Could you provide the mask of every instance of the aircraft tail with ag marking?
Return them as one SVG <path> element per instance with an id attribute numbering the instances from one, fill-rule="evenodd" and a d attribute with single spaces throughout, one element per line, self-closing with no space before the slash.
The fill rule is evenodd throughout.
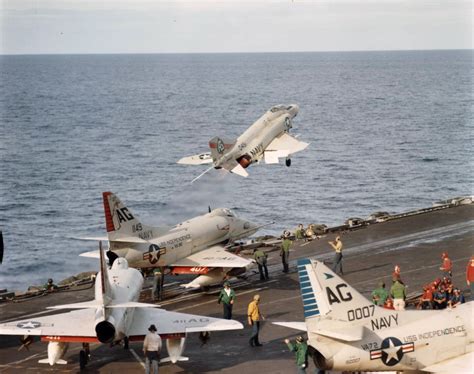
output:
<path id="1" fill-rule="evenodd" d="M 398 315 L 392 310 L 388 310 L 373 304 L 321 262 L 308 259 L 299 259 L 298 264 L 298 271 L 300 282 L 300 288 L 303 301 L 305 319 L 307 330 L 322 335 L 346 341 L 356 341 L 362 339 L 364 325 L 378 324 L 380 320 L 389 325 L 398 323 Z"/>
<path id="2" fill-rule="evenodd" d="M 209 145 L 211 152 L 211 156 L 214 163 L 215 163 L 219 160 L 227 153 L 232 149 L 236 142 L 236 140 L 225 139 L 218 137 L 214 137 L 209 141 Z"/>
<path id="3" fill-rule="evenodd" d="M 162 234 L 168 231 L 169 228 L 153 227 L 142 224 L 138 219 L 122 202 L 113 192 L 103 192 L 103 202 L 106 226 L 109 242 L 145 243 L 149 240 Z"/>

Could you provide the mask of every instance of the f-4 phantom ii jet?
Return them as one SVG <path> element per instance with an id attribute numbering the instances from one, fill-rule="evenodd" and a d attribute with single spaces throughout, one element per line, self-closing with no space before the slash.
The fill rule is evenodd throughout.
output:
<path id="1" fill-rule="evenodd" d="M 118 256 L 123 257 L 129 262 L 130 266 L 137 268 L 164 267 L 170 268 L 172 274 L 194 274 L 200 276 L 183 287 L 198 288 L 218 283 L 229 277 L 243 274 L 252 261 L 226 251 L 225 244 L 252 235 L 261 227 L 247 220 L 239 219 L 230 209 L 215 209 L 204 215 L 196 217 L 181 223 L 173 227 L 153 227 L 142 224 L 138 219 L 120 200 L 113 192 L 103 192 L 103 198 L 106 226 L 109 244 L 108 258 L 112 261 Z M 97 252 L 88 252 L 80 255 L 87 257 L 97 257 Z M 101 240 L 105 238 L 83 238 L 86 239 Z"/>
<path id="2" fill-rule="evenodd" d="M 465 303 L 453 309 L 440 310 L 401 311 L 389 310 L 372 304 L 322 263 L 315 260 L 303 259 L 298 261 L 298 270 L 304 309 L 305 322 L 274 322 L 276 324 L 308 332 L 309 351 L 317 367 L 323 370 L 346 371 L 356 372 L 365 371 L 420 371 L 440 373 L 472 373 L 474 368 L 473 311 L 473 302 Z"/>
<path id="3" fill-rule="evenodd" d="M 100 271 L 97 276 L 95 287 L 95 299 L 91 301 L 50 307 L 47 309 L 78 309 L 73 311 L 44 317 L 36 317 L 31 320 L 22 320 L 4 323 L 0 323 L 0 335 L 16 335 L 41 336 L 41 340 L 49 342 L 48 347 L 48 358 L 38 362 L 52 365 L 68 363 L 62 359 L 67 350 L 69 343 L 102 343 L 107 344 L 124 340 L 126 348 L 129 341 L 143 340 L 149 324 L 155 324 L 160 335 L 166 342 L 169 358 L 163 359 L 174 363 L 180 360 L 187 360 L 182 356 L 186 334 L 194 332 L 232 330 L 244 328 L 240 322 L 235 321 L 167 311 L 159 309 L 157 305 L 140 303 L 138 299 L 143 285 L 143 277 L 137 269 L 129 268 L 127 261 L 123 258 L 117 258 L 109 270 L 105 263 L 105 256 L 101 248 L 100 253 Z M 79 359 L 81 369 L 87 365 L 87 346 L 80 352 Z"/>
<path id="4" fill-rule="evenodd" d="M 215 137 L 210 140 L 209 145 L 211 152 L 182 158 L 177 163 L 195 165 L 213 163 L 213 166 L 193 180 L 194 181 L 213 168 L 218 169 L 222 168 L 244 177 L 248 176 L 246 168 L 252 164 L 263 160 L 268 164 L 274 164 L 279 163 L 279 158 L 285 158 L 287 167 L 291 165 L 291 155 L 304 149 L 309 145 L 289 135 L 289 131 L 292 127 L 292 122 L 299 110 L 298 104 L 278 105 L 271 108 L 240 136 L 235 140 L 227 140 L 223 138 Z"/>

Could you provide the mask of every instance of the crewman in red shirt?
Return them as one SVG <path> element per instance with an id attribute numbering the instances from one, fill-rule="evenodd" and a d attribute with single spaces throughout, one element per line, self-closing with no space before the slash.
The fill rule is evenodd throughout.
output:
<path id="1" fill-rule="evenodd" d="M 466 272 L 466 281 L 468 286 L 470 286 L 470 300 L 474 300 L 474 254 L 470 259 L 467 265 Z"/>
<path id="2" fill-rule="evenodd" d="M 441 256 L 441 257 L 443 261 L 442 265 L 440 268 L 444 273 L 447 276 L 451 277 L 452 275 L 452 263 L 448 256 L 447 252 L 443 252 Z"/>

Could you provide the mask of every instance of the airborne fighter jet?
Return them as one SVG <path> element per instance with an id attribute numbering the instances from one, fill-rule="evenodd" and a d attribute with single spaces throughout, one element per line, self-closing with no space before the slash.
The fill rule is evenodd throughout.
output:
<path id="1" fill-rule="evenodd" d="M 304 310 L 305 322 L 273 322 L 275 324 L 308 332 L 309 351 L 317 367 L 324 370 L 359 372 L 364 371 L 417 371 L 444 373 L 472 373 L 474 369 L 473 302 L 462 304 L 453 309 L 400 311 L 389 310 L 372 304 L 322 263 L 315 260 L 302 259 L 297 262 Z"/>
<path id="2" fill-rule="evenodd" d="M 105 240 L 109 240 L 109 250 L 107 255 L 111 261 L 119 256 L 125 258 L 133 268 L 148 268 L 165 267 L 170 268 L 172 274 L 194 274 L 199 276 L 190 283 L 183 286 L 189 288 L 198 288 L 222 282 L 226 278 L 244 273 L 247 267 L 251 265 L 252 261 L 226 251 L 225 246 L 229 242 L 253 235 L 260 227 L 248 220 L 240 219 L 230 209 L 215 209 L 204 215 L 196 217 L 181 223 L 173 227 L 153 227 L 142 224 L 138 219 L 120 200 L 113 192 L 103 192 L 103 200 L 107 233 Z M 80 254 L 86 257 L 97 257 L 97 251 Z M 85 238 L 84 239 L 102 240 L 105 238 Z"/>
<path id="3" fill-rule="evenodd" d="M 62 359 L 68 348 L 69 343 L 97 343 L 110 344 L 124 340 L 127 347 L 129 341 L 143 340 L 149 325 L 155 324 L 161 337 L 166 340 L 166 344 L 169 357 L 163 360 L 174 362 L 187 359 L 182 356 L 186 334 L 193 332 L 218 331 L 242 329 L 243 325 L 239 322 L 235 321 L 167 311 L 159 309 L 157 305 L 137 302 L 143 285 L 143 277 L 137 269 L 129 268 L 127 261 L 123 258 L 117 258 L 109 270 L 105 263 L 105 256 L 101 248 L 100 253 L 100 260 L 101 268 L 96 278 L 95 291 L 95 299 L 91 301 L 50 307 L 47 309 L 78 309 L 73 311 L 44 317 L 34 317 L 34 319 L 14 321 L 0 324 L 0 335 L 16 335 L 41 336 L 41 340 L 49 342 L 48 347 L 48 358 L 38 362 L 52 365 L 68 363 Z M 88 356 L 85 349 L 80 351 L 79 360 L 82 369 L 87 365 Z"/>
<path id="4" fill-rule="evenodd" d="M 271 108 L 241 135 L 235 140 L 228 140 L 217 137 L 212 138 L 209 143 L 211 152 L 185 157 L 179 160 L 179 164 L 197 165 L 213 163 L 213 166 L 197 177 L 193 181 L 199 178 L 213 168 L 218 169 L 224 169 L 244 177 L 248 176 L 246 168 L 252 164 L 259 162 L 263 159 L 267 164 L 278 164 L 280 158 L 285 158 L 287 167 L 291 165 L 291 155 L 306 148 L 308 143 L 303 142 L 290 135 L 289 131 L 292 127 L 292 122 L 299 110 L 298 104 L 278 105 Z"/>

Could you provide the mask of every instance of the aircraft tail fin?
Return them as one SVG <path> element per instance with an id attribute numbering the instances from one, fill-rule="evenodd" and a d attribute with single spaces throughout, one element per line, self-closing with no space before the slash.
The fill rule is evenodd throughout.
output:
<path id="1" fill-rule="evenodd" d="M 132 213 L 130 209 L 126 207 L 118 197 L 118 196 L 111 192 L 103 192 L 103 202 L 106 226 L 108 237 L 110 242 L 116 241 L 133 243 L 147 241 L 168 231 L 170 229 L 166 227 L 152 227 L 142 224 L 136 216 Z"/>
<path id="2" fill-rule="evenodd" d="M 231 140 L 218 137 L 214 137 L 209 141 L 209 145 L 211 152 L 211 156 L 214 163 L 219 160 L 222 156 L 229 152 L 232 149 L 236 142 L 236 140 Z"/>
<path id="3" fill-rule="evenodd" d="M 336 320 L 342 323 L 340 327 L 342 328 L 344 322 L 361 321 L 368 323 L 372 317 L 389 315 L 392 311 L 384 309 L 373 304 L 321 262 L 315 260 L 305 259 L 300 259 L 298 262 L 298 270 L 300 282 L 300 287 L 303 300 L 304 310 L 304 315 L 307 323 L 317 317 L 331 316 L 332 321 Z"/>

